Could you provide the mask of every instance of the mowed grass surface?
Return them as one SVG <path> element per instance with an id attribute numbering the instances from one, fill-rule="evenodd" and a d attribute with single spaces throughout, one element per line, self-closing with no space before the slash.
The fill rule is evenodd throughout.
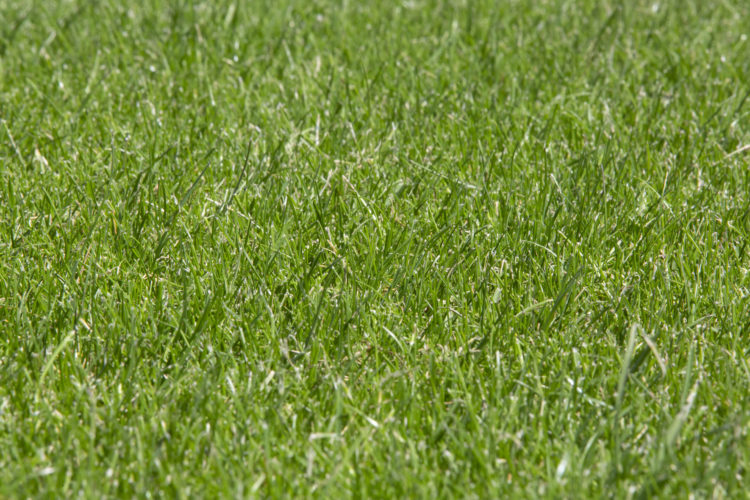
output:
<path id="1" fill-rule="evenodd" d="M 336 1 L 166 2 L 0 2 L 0 496 L 323 497 L 498 497 L 502 496 L 743 497 L 750 486 L 750 245 L 750 39 L 750 5 L 743 1 Z"/>

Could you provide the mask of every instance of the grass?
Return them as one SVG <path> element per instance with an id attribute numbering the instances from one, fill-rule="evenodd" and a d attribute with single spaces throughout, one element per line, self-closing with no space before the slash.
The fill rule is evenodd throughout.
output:
<path id="1" fill-rule="evenodd" d="M 746 497 L 750 487 L 750 149 L 750 6 L 746 1 L 440 0 L 357 2 L 349 0 L 157 1 L 149 2 L 0 0 L 0 497 L 502 497 Z"/>

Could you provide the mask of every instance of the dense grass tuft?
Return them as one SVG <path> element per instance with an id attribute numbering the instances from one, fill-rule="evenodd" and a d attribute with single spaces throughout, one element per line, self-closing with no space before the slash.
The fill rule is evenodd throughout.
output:
<path id="1" fill-rule="evenodd" d="M 37 2 L 0 0 L 0 497 L 118 496 L 287 497 L 632 497 L 743 496 L 750 490 L 750 56 L 750 4 L 744 1 L 424 0 L 81 1 Z"/>

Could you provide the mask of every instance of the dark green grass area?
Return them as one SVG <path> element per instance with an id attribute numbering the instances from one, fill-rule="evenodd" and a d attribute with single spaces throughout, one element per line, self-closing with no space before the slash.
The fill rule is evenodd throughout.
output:
<path id="1" fill-rule="evenodd" d="M 161 1 L 150 2 L 0 0 L 0 497 L 250 497 L 495 498 L 506 497 L 739 498 L 750 489 L 750 6 L 746 1 L 387 0 Z"/>

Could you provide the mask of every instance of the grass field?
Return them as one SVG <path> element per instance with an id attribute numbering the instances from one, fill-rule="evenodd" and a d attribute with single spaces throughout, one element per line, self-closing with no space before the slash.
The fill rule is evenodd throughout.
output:
<path id="1" fill-rule="evenodd" d="M 750 5 L 746 1 L 446 0 L 59 1 L 0 0 L 0 497 L 247 497 L 498 498 L 502 497 L 747 498 L 750 484 Z"/>

